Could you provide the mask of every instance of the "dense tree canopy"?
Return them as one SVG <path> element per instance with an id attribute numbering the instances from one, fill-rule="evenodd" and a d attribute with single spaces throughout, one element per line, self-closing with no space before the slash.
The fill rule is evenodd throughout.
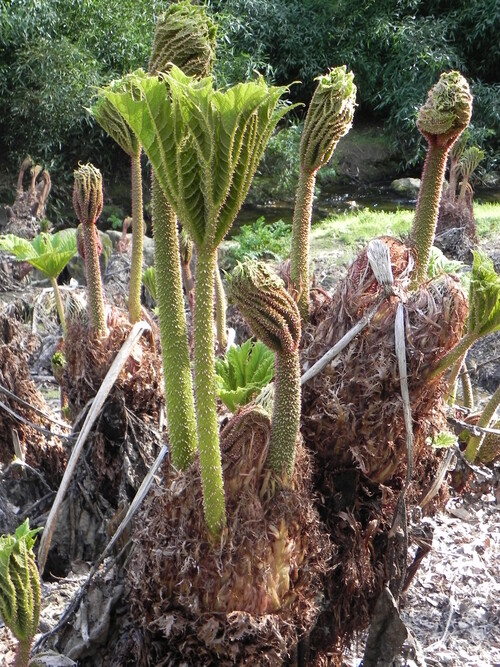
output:
<path id="1" fill-rule="evenodd" d="M 357 118 L 384 119 L 401 148 L 403 161 L 414 162 L 419 158 L 419 135 L 415 128 L 415 114 L 426 93 L 442 71 L 457 68 L 470 80 L 475 99 L 472 127 L 473 136 L 489 153 L 489 167 L 494 167 L 500 141 L 500 57 L 498 0 L 433 0 L 361 0 L 355 3 L 349 0 L 208 0 L 206 4 L 218 23 L 218 57 L 215 74 L 220 85 L 253 77 L 256 69 L 276 84 L 302 83 L 291 88 L 291 98 L 307 103 L 315 86 L 313 79 L 330 67 L 344 64 L 354 71 L 359 103 Z M 13 166 L 27 152 L 53 170 L 71 173 L 79 161 L 93 160 L 106 171 L 112 163 L 115 148 L 87 112 L 97 87 L 137 67 L 147 67 L 155 20 L 170 2 L 164 0 L 0 0 L 0 147 Z"/>

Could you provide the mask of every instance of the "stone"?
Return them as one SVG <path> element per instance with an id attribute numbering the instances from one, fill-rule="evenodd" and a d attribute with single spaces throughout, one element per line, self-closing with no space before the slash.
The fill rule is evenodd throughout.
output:
<path id="1" fill-rule="evenodd" d="M 394 180 L 391 184 L 391 188 L 395 191 L 411 198 L 417 198 L 420 187 L 420 179 L 414 178 L 401 178 Z"/>

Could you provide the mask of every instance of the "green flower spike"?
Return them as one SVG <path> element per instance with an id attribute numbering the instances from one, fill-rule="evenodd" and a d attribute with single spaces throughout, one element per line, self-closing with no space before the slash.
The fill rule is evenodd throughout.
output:
<path id="1" fill-rule="evenodd" d="M 328 163 L 340 138 L 348 132 L 351 126 L 355 107 L 356 87 L 353 82 L 353 73 L 346 71 L 346 66 L 333 69 L 323 76 L 317 77 L 318 84 L 314 94 L 306 117 L 299 150 L 300 171 L 296 197 L 292 233 L 291 262 L 291 276 L 297 295 L 300 313 L 303 319 L 307 318 L 309 306 L 309 257 L 310 231 L 316 175 L 319 169 Z"/>
<path id="2" fill-rule="evenodd" d="M 255 335 L 276 353 L 275 364 L 275 391 L 269 453 L 269 465 L 278 474 L 290 479 L 293 473 L 296 444 L 299 432 L 300 412 L 300 369 L 298 352 L 301 333 L 301 319 L 296 303 L 285 288 L 283 281 L 263 263 L 250 261 L 236 267 L 229 278 L 230 298 L 236 303 Z"/>
<path id="3" fill-rule="evenodd" d="M 420 190 L 411 235 L 415 264 L 412 282 L 414 288 L 418 287 L 426 278 L 427 268 L 434 239 L 448 154 L 452 146 L 469 124 L 472 111 L 472 98 L 467 81 L 456 70 L 441 75 L 438 83 L 429 91 L 427 100 L 418 112 L 417 127 L 428 143 L 428 150 L 423 170 Z"/>
<path id="4" fill-rule="evenodd" d="M 15 667 L 28 667 L 31 643 L 37 629 L 40 611 L 41 590 L 39 575 L 32 549 L 35 541 L 34 536 L 41 528 L 30 530 L 28 518 L 17 529 L 14 536 L 9 535 L 0 537 L 0 614 L 5 624 L 12 632 L 19 641 Z"/>
<path id="5" fill-rule="evenodd" d="M 102 177 L 100 171 L 90 164 L 80 166 L 74 173 L 73 203 L 75 212 L 82 226 L 84 246 L 84 256 L 86 269 L 89 312 L 92 326 L 97 335 L 105 336 L 107 332 L 101 276 L 99 262 L 99 252 L 96 240 L 96 222 L 102 211 L 103 202 L 102 183 Z"/>

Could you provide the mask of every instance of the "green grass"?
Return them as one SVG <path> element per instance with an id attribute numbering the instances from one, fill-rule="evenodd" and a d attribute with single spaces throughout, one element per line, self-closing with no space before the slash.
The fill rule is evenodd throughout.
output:
<path id="1" fill-rule="evenodd" d="M 319 223 L 313 225 L 311 237 L 311 255 L 312 259 L 331 253 L 336 264 L 342 264 L 351 261 L 358 251 L 367 244 L 370 240 L 383 235 L 389 235 L 398 238 L 403 238 L 409 234 L 415 211 L 403 209 L 393 212 L 376 211 L 366 209 L 359 211 L 348 212 L 332 216 Z M 500 204 L 490 203 L 473 205 L 480 239 L 492 238 L 500 233 Z"/>
<path id="2" fill-rule="evenodd" d="M 474 204 L 474 214 L 476 219 L 478 232 L 480 239 L 487 239 L 496 236 L 500 233 L 500 204 L 494 203 L 486 203 L 482 204 Z"/>

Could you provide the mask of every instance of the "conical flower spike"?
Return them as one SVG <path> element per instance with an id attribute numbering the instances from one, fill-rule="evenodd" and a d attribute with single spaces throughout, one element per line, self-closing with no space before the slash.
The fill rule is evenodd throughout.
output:
<path id="1" fill-rule="evenodd" d="M 40 611 L 41 590 L 39 576 L 32 549 L 35 541 L 34 536 L 40 529 L 29 530 L 29 521 L 28 519 L 17 529 L 14 536 L 9 535 L 0 537 L 0 614 L 5 624 L 13 633 L 19 642 L 17 659 L 15 664 L 19 667 L 28 665 L 31 642 L 36 632 Z"/>
<path id="2" fill-rule="evenodd" d="M 300 311 L 303 318 L 307 317 L 309 305 L 309 258 L 310 230 L 316 175 L 319 169 L 329 161 L 340 138 L 346 134 L 351 126 L 355 107 L 356 87 L 353 82 L 353 73 L 346 71 L 346 66 L 331 69 L 326 75 L 317 78 L 318 84 L 310 104 L 303 131 L 299 151 L 300 171 L 297 189 L 292 234 L 291 263 L 291 276 L 296 292 Z"/>
<path id="3" fill-rule="evenodd" d="M 300 368 L 298 351 L 301 333 L 300 316 L 297 306 L 285 288 L 283 281 L 264 264 L 259 262 L 248 262 L 235 268 L 230 278 L 230 298 L 235 302 L 257 336 L 269 347 L 276 352 L 275 367 L 275 391 L 268 461 L 271 468 L 278 474 L 290 479 L 293 473 L 296 444 L 299 432 L 300 412 Z"/>
<path id="4" fill-rule="evenodd" d="M 469 124 L 472 111 L 472 98 L 467 81 L 457 72 L 453 71 L 441 75 L 439 82 L 429 91 L 427 100 L 420 110 L 417 119 L 417 127 L 428 143 L 428 150 L 423 170 L 422 179 L 411 236 L 415 261 L 415 267 L 413 277 L 413 287 L 418 287 L 425 279 L 436 227 L 448 153 L 454 143 Z"/>
<path id="5" fill-rule="evenodd" d="M 86 269 L 88 300 L 89 311 L 92 327 L 98 335 L 104 336 L 107 332 L 99 260 L 99 250 L 96 238 L 96 229 L 95 224 L 102 210 L 103 203 L 102 178 L 100 171 L 90 164 L 80 166 L 74 173 L 75 180 L 73 194 L 73 203 L 76 214 L 82 226 L 84 245 L 84 257 Z"/>
<path id="6" fill-rule="evenodd" d="M 170 5 L 167 11 L 157 24 L 153 44 L 149 67 L 150 73 L 167 72 L 172 64 L 176 65 L 187 75 L 200 77 L 207 76 L 212 70 L 215 53 L 215 26 L 202 7 L 192 5 L 190 1 L 183 1 Z"/>

